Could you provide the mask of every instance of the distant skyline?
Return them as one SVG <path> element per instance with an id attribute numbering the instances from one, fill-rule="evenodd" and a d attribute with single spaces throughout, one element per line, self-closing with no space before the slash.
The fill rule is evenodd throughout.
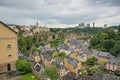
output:
<path id="1" fill-rule="evenodd" d="M 0 3 L 0 20 L 6 22 L 4 23 L 23 25 L 35 25 L 37 21 L 41 26 L 47 25 L 49 27 L 72 27 L 76 26 L 80 23 L 89 23 L 92 25 L 93 22 L 95 22 L 97 27 L 102 26 L 104 26 L 104 24 L 108 24 L 108 26 L 120 24 L 120 0 L 1 0 Z"/>

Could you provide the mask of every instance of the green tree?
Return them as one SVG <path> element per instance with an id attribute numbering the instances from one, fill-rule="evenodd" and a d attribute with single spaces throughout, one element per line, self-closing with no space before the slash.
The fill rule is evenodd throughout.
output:
<path id="1" fill-rule="evenodd" d="M 89 58 L 86 62 L 87 65 L 92 66 L 96 63 L 94 62 L 97 62 L 98 59 L 95 57 L 91 57 L 93 58 Z"/>
<path id="2" fill-rule="evenodd" d="M 54 39 L 56 40 L 49 42 L 51 43 L 51 47 L 57 47 L 59 45 L 57 44 L 64 43 L 64 38 L 60 38 L 58 39 Z"/>
<path id="3" fill-rule="evenodd" d="M 100 32 L 94 35 L 91 40 L 90 43 L 90 48 L 94 48 L 102 51 L 109 52 L 113 55 L 116 56 L 120 53 L 120 45 L 119 47 L 120 43 L 120 33 L 118 32 L 119 33 L 114 33 L 114 29 L 113 28 L 109 28 L 107 29 L 105 30 L 107 31 Z"/>
<path id="4" fill-rule="evenodd" d="M 20 59 L 18 61 L 17 59 L 16 66 L 17 70 L 18 70 L 23 73 L 27 73 L 31 72 L 31 67 L 32 67 L 31 63 L 26 61 L 27 60 Z"/>
<path id="5" fill-rule="evenodd" d="M 18 46 L 21 51 L 27 55 L 29 54 L 29 50 L 31 49 L 34 42 L 33 41 L 33 37 L 27 37 L 19 36 L 18 41 Z"/>
<path id="6" fill-rule="evenodd" d="M 118 70 L 116 70 L 115 73 L 117 76 L 120 76 L 120 71 Z"/>
<path id="7" fill-rule="evenodd" d="M 28 73 L 24 75 L 23 76 L 22 80 L 40 80 L 31 73 Z"/>
<path id="8" fill-rule="evenodd" d="M 64 59 L 66 57 L 66 53 L 62 52 L 61 53 L 60 52 L 58 56 L 62 59 Z"/>
<path id="9" fill-rule="evenodd" d="M 107 64 L 107 60 L 103 60 L 99 63 L 102 65 L 106 65 Z"/>
<path id="10" fill-rule="evenodd" d="M 100 41 L 98 37 L 98 34 L 96 34 L 96 36 L 95 34 L 91 40 L 91 44 L 90 42 L 91 46 L 95 46 L 99 44 Z"/>
<path id="11" fill-rule="evenodd" d="M 97 72 L 103 72 L 103 70 L 99 68 L 91 68 L 87 70 L 88 74 L 88 75 L 92 75 Z"/>
<path id="12" fill-rule="evenodd" d="M 54 57 L 52 58 L 56 58 L 59 57 L 59 53 L 58 52 L 54 52 L 52 56 Z"/>
<path id="13" fill-rule="evenodd" d="M 50 77 L 51 80 L 57 80 L 59 77 L 59 73 L 56 67 L 54 66 L 46 66 L 44 71 L 43 74 L 49 77 Z"/>
<path id="14" fill-rule="evenodd" d="M 120 52 L 120 41 L 117 41 L 114 46 L 111 50 L 112 51 L 110 51 L 112 55 L 117 56 Z"/>
<path id="15" fill-rule="evenodd" d="M 26 49 L 27 45 L 25 39 L 23 36 L 20 36 L 18 39 L 18 44 L 19 42 L 18 46 L 19 48 L 22 52 L 26 52 L 27 48 Z"/>
<path id="16" fill-rule="evenodd" d="M 115 37 L 114 29 L 112 28 L 108 28 L 106 32 L 108 33 L 109 37 L 109 38 L 114 39 Z"/>
<path id="17" fill-rule="evenodd" d="M 52 56 L 53 56 L 53 58 L 61 57 L 59 58 L 64 59 L 66 57 L 66 53 L 62 52 L 61 53 L 57 52 L 54 52 Z"/>
<path id="18" fill-rule="evenodd" d="M 109 49 L 113 48 L 113 47 L 115 44 L 115 40 L 113 39 L 107 39 L 105 40 L 104 40 L 103 44 L 102 44 L 105 50 L 105 51 L 109 51 Z"/>
<path id="19" fill-rule="evenodd" d="M 99 40 L 100 39 L 108 39 L 109 38 L 108 34 L 104 32 L 102 32 L 98 33 Z"/>
<path id="20" fill-rule="evenodd" d="M 118 27 L 118 33 L 120 33 L 120 24 Z"/>

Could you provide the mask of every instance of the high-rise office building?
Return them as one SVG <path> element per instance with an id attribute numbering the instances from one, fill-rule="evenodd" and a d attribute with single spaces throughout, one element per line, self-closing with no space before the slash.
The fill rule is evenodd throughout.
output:
<path id="1" fill-rule="evenodd" d="M 87 27 L 90 27 L 90 24 L 88 22 Z"/>
<path id="2" fill-rule="evenodd" d="M 104 28 L 107 28 L 107 24 L 104 24 Z"/>
<path id="3" fill-rule="evenodd" d="M 38 27 L 38 22 L 36 22 L 36 27 Z"/>
<path id="4" fill-rule="evenodd" d="M 81 23 L 80 25 L 79 23 L 77 27 L 80 28 L 85 28 L 85 23 Z"/>
<path id="5" fill-rule="evenodd" d="M 95 27 L 95 22 L 93 22 L 93 27 Z"/>

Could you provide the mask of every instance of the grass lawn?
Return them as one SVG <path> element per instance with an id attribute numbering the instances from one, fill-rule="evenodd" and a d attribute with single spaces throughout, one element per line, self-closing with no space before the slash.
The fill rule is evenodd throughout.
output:
<path id="1" fill-rule="evenodd" d="M 28 73 L 24 75 L 23 76 L 22 80 L 39 80 L 39 79 L 35 77 L 32 73 Z"/>

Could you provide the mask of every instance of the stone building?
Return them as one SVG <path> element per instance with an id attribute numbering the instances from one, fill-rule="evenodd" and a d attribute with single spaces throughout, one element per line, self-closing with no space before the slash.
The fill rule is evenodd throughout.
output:
<path id="1" fill-rule="evenodd" d="M 78 73 L 78 70 L 82 69 L 81 68 L 81 62 L 76 59 L 72 58 L 69 56 L 67 56 L 64 60 L 64 66 L 69 70 L 74 73 Z"/>
<path id="2" fill-rule="evenodd" d="M 7 26 L 7 25 L 0 21 L 0 73 L 8 72 L 15 71 L 16 68 L 15 67 L 16 60 L 18 59 L 18 48 L 17 37 L 17 33 L 13 30 Z"/>
<path id="3" fill-rule="evenodd" d="M 117 58 L 113 59 L 109 59 L 108 62 L 105 67 L 106 67 L 107 70 L 114 71 L 119 70 L 120 72 L 120 58 Z"/>
<path id="4" fill-rule="evenodd" d="M 34 62 L 39 63 L 41 59 L 40 60 L 40 56 L 38 52 L 35 52 L 34 55 Z"/>

